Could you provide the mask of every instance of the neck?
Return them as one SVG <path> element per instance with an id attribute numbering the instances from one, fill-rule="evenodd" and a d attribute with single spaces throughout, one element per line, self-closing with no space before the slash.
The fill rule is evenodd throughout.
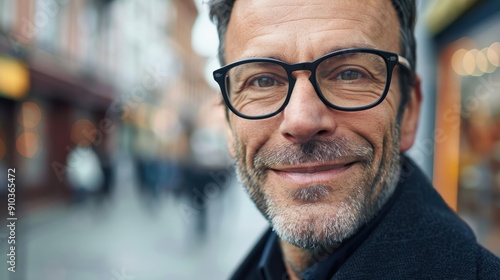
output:
<path id="1" fill-rule="evenodd" d="M 308 268 L 317 262 L 323 260 L 335 250 L 335 248 L 321 248 L 317 250 L 309 250 L 300 248 L 290 244 L 280 239 L 280 243 L 284 260 L 286 270 L 291 280 L 298 280 L 302 279 L 302 273 Z"/>

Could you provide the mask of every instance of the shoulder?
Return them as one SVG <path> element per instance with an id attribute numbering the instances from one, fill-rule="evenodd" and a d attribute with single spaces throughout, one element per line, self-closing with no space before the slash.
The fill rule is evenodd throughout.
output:
<path id="1" fill-rule="evenodd" d="M 233 280 L 245 280 L 260 279 L 257 273 L 258 269 L 257 270 L 258 265 L 263 253 L 266 244 L 272 233 L 272 229 L 270 227 L 261 237 L 257 242 L 255 246 L 252 248 L 250 252 L 241 263 L 233 273 L 230 279 Z"/>
<path id="2" fill-rule="evenodd" d="M 487 250 L 481 247 L 478 251 L 477 254 L 478 265 L 477 268 L 478 275 L 477 279 L 500 279 L 500 258 L 494 255 Z"/>
<path id="3" fill-rule="evenodd" d="M 373 231 L 367 239 L 349 259 L 335 277 L 347 277 L 351 279 L 369 277 L 375 279 L 414 279 L 417 275 L 419 279 L 493 279 L 500 276 L 500 268 L 499 259 L 478 244 L 474 234 L 468 226 L 455 212 L 450 209 L 418 168 L 410 162 L 410 166 L 413 171 L 407 176 L 402 178 L 398 186 L 400 190 L 397 199 L 378 226 Z"/>

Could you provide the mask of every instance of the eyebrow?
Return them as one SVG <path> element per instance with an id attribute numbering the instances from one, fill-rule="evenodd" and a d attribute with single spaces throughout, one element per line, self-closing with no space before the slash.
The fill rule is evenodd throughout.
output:
<path id="1" fill-rule="evenodd" d="M 353 44 L 337 46 L 330 48 L 327 52 L 322 55 L 324 55 L 337 51 L 346 49 L 359 48 L 364 48 L 377 49 L 376 47 L 370 44 L 362 43 L 356 43 L 354 44 Z"/>
<path id="2" fill-rule="evenodd" d="M 324 53 L 313 59 L 316 59 L 324 55 L 337 51 L 346 49 L 357 48 L 365 48 L 376 49 L 373 45 L 364 43 L 354 43 L 356 44 L 342 45 L 338 45 L 329 49 Z M 287 62 L 285 55 L 282 54 L 284 53 L 268 53 L 270 54 L 262 55 L 252 55 L 241 58 L 240 60 L 246 59 L 263 58 L 269 58 L 279 60 L 285 62 Z"/>
<path id="3" fill-rule="evenodd" d="M 274 59 L 282 61 L 285 61 L 285 57 L 283 54 L 279 53 L 269 53 L 271 54 L 263 55 L 251 55 L 240 58 L 239 60 L 251 59 L 260 58 L 267 58 Z"/>

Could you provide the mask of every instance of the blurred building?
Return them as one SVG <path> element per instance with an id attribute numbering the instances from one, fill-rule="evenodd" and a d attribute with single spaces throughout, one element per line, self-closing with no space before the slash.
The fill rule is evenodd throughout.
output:
<path id="1" fill-rule="evenodd" d="M 435 186 L 441 191 L 448 203 L 472 225 L 482 243 L 500 255 L 500 82 L 500 33 L 497 28 L 500 24 L 500 2 L 493 0 L 464 0 L 462 1 L 430 1 L 424 18 L 432 36 L 433 50 L 436 56 L 435 69 L 435 85 L 436 91 L 435 108 L 435 126 L 432 138 L 434 145 L 434 166 L 433 177 Z"/>
<path id="2" fill-rule="evenodd" d="M 194 54 L 191 45 L 191 29 L 198 12 L 193 2 L 184 0 L 150 0 L 146 1 L 124 0 L 0 0 L 0 171 L 6 175 L 6 168 L 16 168 L 17 194 L 27 206 L 48 199 L 68 199 L 72 193 L 68 176 L 68 155 L 77 147 L 90 148 L 111 158 L 120 150 L 129 151 L 134 157 L 157 161 L 169 158 L 179 160 L 189 156 L 189 146 L 185 144 L 186 128 L 195 124 L 197 108 L 213 95 L 203 76 L 204 59 Z M 0 197 L 6 196 L 4 187 Z"/>

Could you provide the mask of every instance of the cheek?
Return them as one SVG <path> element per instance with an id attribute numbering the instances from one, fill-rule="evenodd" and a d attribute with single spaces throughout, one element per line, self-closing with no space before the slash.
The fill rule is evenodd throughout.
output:
<path id="1" fill-rule="evenodd" d="M 257 151 L 263 147 L 269 140 L 272 136 L 273 132 L 278 130 L 273 128 L 269 121 L 263 120 L 253 120 L 233 119 L 233 136 L 236 141 L 235 142 L 238 154 L 238 159 L 248 166 L 253 168 L 253 159 Z"/>
<path id="2" fill-rule="evenodd" d="M 397 115 L 401 99 L 398 88 L 397 83 L 396 85 L 392 85 L 384 101 L 373 109 L 370 114 L 364 117 L 370 122 L 369 127 L 372 135 L 376 138 L 379 143 L 382 143 L 386 141 L 393 141 L 395 134 L 396 123 Z"/>
<path id="3" fill-rule="evenodd" d="M 386 151 L 384 151 L 389 143 L 393 141 L 395 133 L 395 129 L 396 113 L 386 106 L 380 105 L 374 108 L 356 113 L 356 115 L 352 115 L 349 122 L 350 130 L 358 136 L 356 137 L 360 137 L 374 149 L 375 157 L 380 159 Z"/>

